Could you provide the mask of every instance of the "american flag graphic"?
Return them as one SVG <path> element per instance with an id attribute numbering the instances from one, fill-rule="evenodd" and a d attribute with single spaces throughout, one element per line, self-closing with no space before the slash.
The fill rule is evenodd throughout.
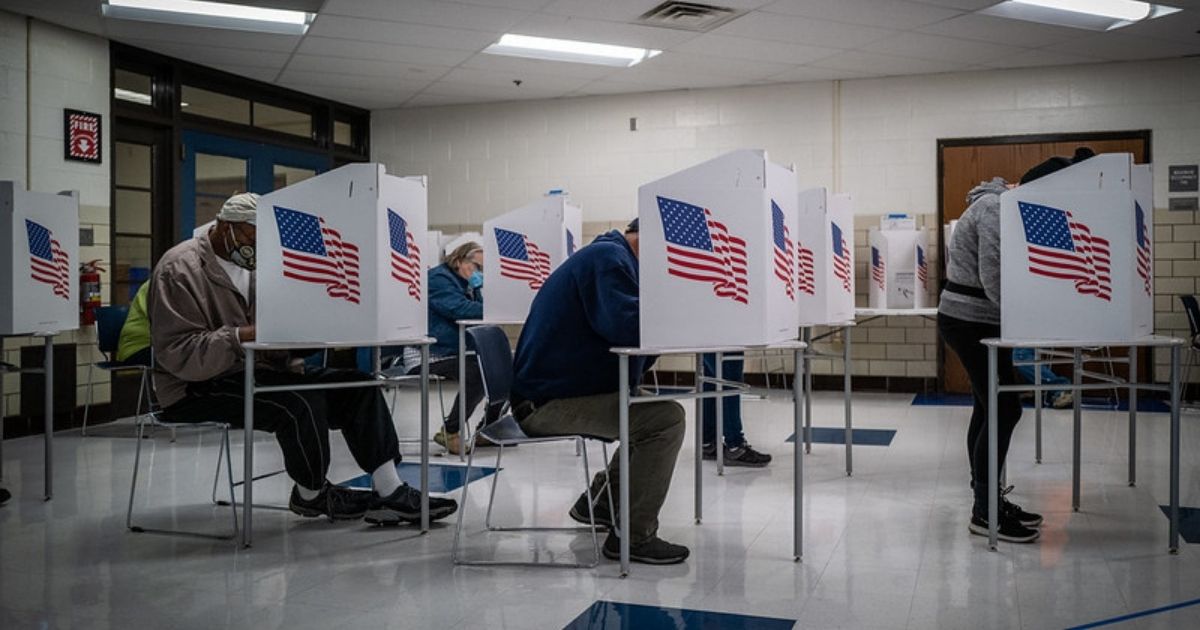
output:
<path id="1" fill-rule="evenodd" d="M 495 227 L 495 232 L 500 260 L 500 273 L 502 277 L 528 282 L 529 288 L 535 290 L 539 289 L 550 274 L 550 259 L 548 254 L 541 251 L 535 243 L 522 234 Z"/>
<path id="2" fill-rule="evenodd" d="M 1094 236 L 1086 225 L 1073 219 L 1072 214 L 1068 211 L 1026 202 L 1018 202 L 1028 247 L 1029 272 L 1042 276 L 1073 281 L 1076 291 L 1081 294 L 1093 296 L 1111 302 L 1111 286 L 1109 242 L 1105 239 Z"/>
<path id="3" fill-rule="evenodd" d="M 797 251 L 798 273 L 798 287 L 800 291 L 809 295 L 815 295 L 815 275 L 813 251 L 798 242 L 796 244 Z"/>
<path id="4" fill-rule="evenodd" d="M 843 236 L 841 228 L 831 221 L 832 242 L 831 255 L 832 265 L 835 278 L 841 280 L 843 290 L 849 294 L 852 290 L 851 285 L 852 271 L 853 267 L 849 247 Z"/>
<path id="5" fill-rule="evenodd" d="M 886 289 L 886 274 L 885 263 L 877 247 L 872 247 L 871 251 L 872 260 L 871 267 L 872 278 L 882 291 Z"/>
<path id="6" fill-rule="evenodd" d="M 774 275 L 783 282 L 786 294 L 791 300 L 795 300 L 793 253 L 792 241 L 789 237 L 789 230 L 784 220 L 783 212 L 772 199 L 771 203 L 773 231 Z"/>
<path id="7" fill-rule="evenodd" d="M 53 294 L 69 300 L 70 275 L 71 271 L 69 257 L 66 251 L 62 249 L 59 242 L 53 238 L 53 233 L 47 228 L 26 218 L 26 224 L 30 255 L 31 278 L 36 281 L 50 285 Z"/>
<path id="8" fill-rule="evenodd" d="M 290 279 L 324 285 L 328 296 L 337 299 L 343 299 L 354 304 L 360 303 L 359 250 L 357 246 L 342 240 L 339 232 L 326 226 L 324 219 L 319 216 L 281 207 L 275 205 L 274 210 L 282 248 L 283 276 Z"/>
<path id="9" fill-rule="evenodd" d="M 1137 274 L 1143 280 L 1145 293 L 1151 296 L 1153 292 L 1152 283 L 1152 264 L 1151 237 L 1146 222 L 1144 209 L 1135 201 L 1136 225 L 1136 262 Z"/>
<path id="10" fill-rule="evenodd" d="M 390 249 L 391 253 L 391 274 L 394 279 L 406 285 L 410 296 L 419 301 L 421 294 L 421 285 L 422 269 L 420 248 L 416 243 L 412 232 L 407 229 L 407 223 L 403 217 L 389 208 L 387 212 L 388 216 Z"/>
<path id="11" fill-rule="evenodd" d="M 708 209 L 664 197 L 657 197 L 665 236 L 669 275 L 691 280 L 711 283 L 715 295 L 748 305 L 749 292 L 746 245 L 744 240 L 730 234 L 724 224 L 714 220 Z"/>
<path id="12" fill-rule="evenodd" d="M 928 271 L 924 248 L 918 245 L 916 253 L 917 255 L 917 259 L 916 276 L 922 288 L 927 287 Z"/>
<path id="13" fill-rule="evenodd" d="M 573 233 L 569 230 L 565 230 L 566 234 L 567 255 L 568 257 L 574 254 L 577 247 L 575 237 Z"/>

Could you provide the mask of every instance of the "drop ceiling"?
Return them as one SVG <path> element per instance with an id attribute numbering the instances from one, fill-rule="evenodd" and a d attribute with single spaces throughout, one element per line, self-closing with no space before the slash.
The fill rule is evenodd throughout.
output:
<path id="1" fill-rule="evenodd" d="M 274 35 L 107 19 L 100 16 L 100 0 L 0 0 L 1 8 L 248 77 L 367 108 L 376 109 L 836 79 L 844 79 L 1176 57 L 1200 54 L 1200 0 L 1161 0 L 1185 11 L 1115 31 L 1102 33 L 973 14 L 998 0 L 707 0 L 745 13 L 707 33 L 639 25 L 633 21 L 662 0 L 239 0 L 244 4 L 316 11 L 318 16 L 304 36 Z M 506 32 L 661 49 L 663 54 L 628 69 L 484 55 L 479 52 Z"/>

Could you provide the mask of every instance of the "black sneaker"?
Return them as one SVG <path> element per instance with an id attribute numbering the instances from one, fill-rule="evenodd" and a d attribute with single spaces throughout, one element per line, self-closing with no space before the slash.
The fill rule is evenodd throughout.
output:
<path id="1" fill-rule="evenodd" d="M 421 492 L 406 483 L 387 497 L 376 497 L 375 505 L 367 511 L 364 520 L 375 525 L 398 525 L 402 523 L 419 523 Z M 448 517 L 456 511 L 458 506 L 456 500 L 429 496 L 429 516 L 431 521 L 439 520 Z"/>
<path id="2" fill-rule="evenodd" d="M 1014 518 L 1002 512 L 999 518 L 998 540 L 1016 543 L 1032 543 L 1041 535 L 1038 530 L 1026 527 Z M 989 525 L 986 518 L 972 516 L 969 526 L 969 531 L 973 534 L 987 537 L 989 534 Z"/>
<path id="3" fill-rule="evenodd" d="M 748 467 L 759 468 L 767 466 L 772 460 L 772 456 L 756 450 L 748 442 L 736 447 L 725 447 L 724 464 L 731 467 Z M 716 461 L 716 445 L 703 445 L 702 459 Z"/>
<path id="4" fill-rule="evenodd" d="M 355 520 L 363 517 L 373 502 L 374 495 L 370 492 L 339 487 L 326 482 L 317 496 L 308 501 L 300 496 L 298 486 L 294 486 L 289 501 L 289 508 L 293 513 L 306 517 L 326 516 L 333 520 Z"/>
<path id="5" fill-rule="evenodd" d="M 716 443 L 705 443 L 702 447 L 702 460 L 715 461 L 716 457 Z"/>
<path id="6" fill-rule="evenodd" d="M 610 530 L 615 529 L 616 520 L 613 512 L 609 507 L 607 492 L 602 491 L 593 503 L 592 508 L 596 527 Z M 587 501 L 587 493 L 583 493 L 568 512 L 570 518 L 584 525 L 589 525 Z"/>
<path id="7" fill-rule="evenodd" d="M 1002 515 L 1006 515 L 1012 517 L 1025 527 L 1032 528 L 1040 526 L 1043 522 L 1043 517 L 1039 514 L 1025 511 L 1018 505 L 1009 501 L 1006 497 L 1000 497 L 999 508 Z"/>
<path id="8" fill-rule="evenodd" d="M 653 536 L 645 542 L 630 546 L 630 561 L 648 564 L 661 565 L 678 564 L 689 558 L 690 553 L 687 547 L 666 542 L 657 536 Z M 603 545 L 603 555 L 610 560 L 620 560 L 620 545 L 618 537 L 610 532 Z"/>
<path id="9" fill-rule="evenodd" d="M 9 501 L 11 497 L 11 495 L 9 491 L 3 488 L 0 488 L 0 505 L 3 505 Z"/>

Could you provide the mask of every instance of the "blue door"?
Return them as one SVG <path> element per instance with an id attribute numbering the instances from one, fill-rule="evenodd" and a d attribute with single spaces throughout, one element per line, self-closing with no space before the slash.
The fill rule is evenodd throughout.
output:
<path id="1" fill-rule="evenodd" d="M 181 213 L 177 241 L 190 238 L 195 228 L 212 220 L 226 199 L 236 193 L 247 192 L 265 194 L 328 170 L 331 165 L 328 155 L 194 131 L 183 131 L 184 157 L 181 173 Z"/>

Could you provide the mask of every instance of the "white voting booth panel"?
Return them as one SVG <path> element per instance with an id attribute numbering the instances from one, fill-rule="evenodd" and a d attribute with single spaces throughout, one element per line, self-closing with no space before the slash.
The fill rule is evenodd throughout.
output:
<path id="1" fill-rule="evenodd" d="M 426 270 L 430 269 L 440 264 L 441 260 L 440 252 L 443 235 L 441 231 L 437 230 L 429 230 L 427 233 L 426 243 L 421 252 L 426 254 L 423 258 L 423 265 Z"/>
<path id="2" fill-rule="evenodd" d="M 534 297 L 546 279 L 577 248 L 582 232 L 582 211 L 564 195 L 553 194 L 485 222 L 483 240 L 485 265 L 483 290 L 485 319 L 497 321 L 523 321 L 527 316 Z"/>
<path id="3" fill-rule="evenodd" d="M 672 347 L 730 345 L 762 345 L 796 338 L 800 312 L 796 303 L 794 239 L 797 232 L 797 186 L 794 172 L 769 162 L 764 150 L 743 150 L 727 154 L 639 187 L 640 257 L 640 342 L 643 347 Z"/>
<path id="4" fill-rule="evenodd" d="M 427 191 L 424 177 L 405 178 L 387 175 L 382 165 L 369 163 L 348 165 L 263 196 L 258 205 L 257 340 L 263 342 L 307 342 L 356 343 L 379 342 L 424 336 L 427 329 L 425 255 L 427 219 Z"/>
<path id="5" fill-rule="evenodd" d="M 868 266 L 869 302 L 870 308 L 922 308 L 926 306 L 929 278 L 927 240 L 924 231 L 907 229 L 893 230 L 873 230 L 868 233 L 870 261 Z"/>
<path id="6" fill-rule="evenodd" d="M 944 245 L 943 252 L 943 257 L 946 269 L 950 264 L 950 256 L 953 234 L 957 226 L 958 220 L 956 219 L 951 221 L 943 226 L 943 241 Z"/>
<path id="7" fill-rule="evenodd" d="M 801 327 L 843 323 L 854 319 L 855 307 L 854 249 L 852 200 L 849 195 L 829 193 L 825 188 L 815 188 L 799 193 L 798 228 L 796 233 L 797 263 L 797 296 Z"/>
<path id="8" fill-rule="evenodd" d="M 1001 194 L 1001 331 L 1004 338 L 1029 339 L 1119 341 L 1139 338 L 1153 333 L 1153 266 L 1152 230 L 1153 194 L 1150 167 L 1134 165 L 1130 154 L 1103 154 Z M 1009 308 L 1010 299 L 1029 308 Z"/>
<path id="9" fill-rule="evenodd" d="M 73 330 L 79 328 L 78 264 L 78 239 L 79 225 L 78 194 L 72 191 L 57 194 L 26 191 L 13 181 L 0 181 L 0 334 L 7 335 Z"/>

